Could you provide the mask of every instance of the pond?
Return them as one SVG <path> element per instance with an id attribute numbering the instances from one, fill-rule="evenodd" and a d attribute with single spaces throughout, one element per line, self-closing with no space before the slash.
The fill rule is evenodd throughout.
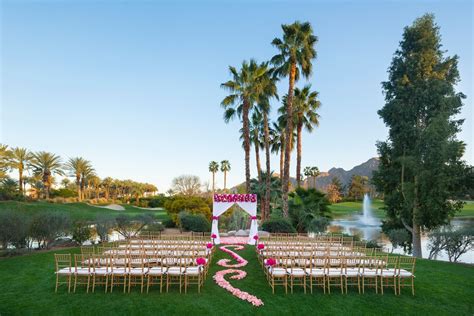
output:
<path id="1" fill-rule="evenodd" d="M 334 219 L 328 228 L 328 232 L 339 233 L 344 233 L 352 235 L 356 235 L 365 240 L 375 240 L 382 245 L 385 251 L 401 254 L 406 254 L 403 250 L 403 248 L 393 248 L 392 245 L 386 235 L 381 232 L 381 220 L 368 214 L 362 210 L 362 215 L 352 215 L 346 218 Z M 455 218 L 450 223 L 456 228 L 466 227 L 474 225 L 474 218 Z M 474 264 L 474 250 L 471 250 L 460 257 L 458 261 L 466 263 Z M 428 237 L 424 234 L 422 237 L 422 252 L 423 258 L 428 258 L 429 253 L 428 244 Z M 448 261 L 447 253 L 441 252 L 435 259 L 437 260 Z"/>

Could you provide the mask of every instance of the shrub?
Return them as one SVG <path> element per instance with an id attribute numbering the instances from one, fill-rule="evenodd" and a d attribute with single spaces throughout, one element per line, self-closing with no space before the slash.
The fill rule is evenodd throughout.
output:
<path id="1" fill-rule="evenodd" d="M 58 198 L 56 197 L 66 198 L 77 197 L 77 193 L 76 191 L 65 188 L 60 188 L 62 189 L 52 189 L 50 192 L 50 198 Z"/>
<path id="2" fill-rule="evenodd" d="M 207 218 L 211 218 L 211 207 L 212 203 L 211 199 L 195 196 L 174 196 L 168 199 L 165 203 L 165 208 L 172 219 L 173 219 L 177 225 L 179 222 L 178 214 L 183 211 L 185 211 L 191 214 L 200 214 Z"/>
<path id="3" fill-rule="evenodd" d="M 170 219 L 167 219 L 162 222 L 162 224 L 163 224 L 165 228 L 175 228 L 177 227 L 175 222 L 174 221 Z"/>
<path id="4" fill-rule="evenodd" d="M 296 231 L 289 221 L 283 218 L 274 218 L 266 221 L 262 223 L 262 229 L 265 231 L 272 233 L 295 233 Z"/>
<path id="5" fill-rule="evenodd" d="M 132 218 L 132 217 L 122 214 L 118 216 L 117 215 L 116 219 L 116 228 L 117 232 L 126 238 L 130 238 L 137 235 L 146 225 L 153 223 L 154 219 L 151 215 L 147 214 L 143 214 Z"/>
<path id="6" fill-rule="evenodd" d="M 313 218 L 309 224 L 307 228 L 307 231 L 310 232 L 318 233 L 322 233 L 326 231 L 329 224 L 330 224 L 330 220 L 329 219 L 325 217 L 318 216 L 314 218 Z"/>
<path id="7" fill-rule="evenodd" d="M 141 231 L 144 232 L 160 232 L 164 230 L 166 228 L 160 223 L 153 223 L 148 225 Z"/>
<path id="8" fill-rule="evenodd" d="M 382 247 L 378 242 L 377 240 L 367 240 L 366 243 L 366 247 L 369 248 L 382 248 Z"/>
<path id="9" fill-rule="evenodd" d="M 66 234 L 70 227 L 70 221 L 69 216 L 63 213 L 38 213 L 33 217 L 30 228 L 30 236 L 38 242 L 38 247 L 48 247 L 49 243 L 53 241 L 59 237 Z"/>
<path id="10" fill-rule="evenodd" d="M 80 245 L 81 245 L 92 237 L 91 229 L 88 223 L 81 221 L 77 221 L 79 222 L 74 223 L 72 230 L 72 239 Z"/>
<path id="11" fill-rule="evenodd" d="M 404 251 L 411 251 L 411 236 L 409 232 L 404 228 L 401 228 L 397 229 L 392 229 L 387 232 L 387 236 L 389 239 L 391 243 L 393 248 L 402 247 L 403 247 Z"/>
<path id="12" fill-rule="evenodd" d="M 99 236 L 100 242 L 108 242 L 108 237 L 110 232 L 113 228 L 115 225 L 115 219 L 111 218 L 108 216 L 102 215 L 98 215 L 96 219 L 96 224 L 95 226 L 97 235 Z"/>
<path id="13" fill-rule="evenodd" d="M 182 212 L 179 214 L 179 218 L 180 226 L 181 228 L 187 231 L 200 232 L 209 232 L 210 230 L 210 224 L 209 220 L 202 215 L 199 214 L 197 215 L 186 212 Z"/>
<path id="14" fill-rule="evenodd" d="M 8 211 L 6 212 L 0 213 L 0 242 L 5 249 L 10 243 L 17 248 L 24 248 L 27 244 L 28 233 L 30 224 L 30 218 L 13 211 Z"/>
<path id="15" fill-rule="evenodd" d="M 443 250 L 447 253 L 450 262 L 457 262 L 460 256 L 472 249 L 474 249 L 474 228 L 470 227 L 467 227 L 454 230 L 452 226 L 447 226 L 434 231 L 429 234 L 429 246 L 430 252 L 429 257 L 430 259 L 434 257 Z"/>
<path id="16" fill-rule="evenodd" d="M 321 217 L 325 217 L 329 218 L 330 214 L 329 206 L 329 202 L 326 197 L 325 194 L 314 189 L 309 189 L 297 188 L 294 192 L 290 193 L 289 208 L 289 213 L 292 224 L 298 232 L 305 232 L 310 231 L 311 226 L 312 220 Z M 322 220 L 314 223 L 315 224 L 319 223 L 323 224 Z"/>
<path id="17" fill-rule="evenodd" d="M 160 207 L 164 207 L 164 205 L 168 198 L 162 194 L 149 198 L 148 207 L 153 208 Z"/>

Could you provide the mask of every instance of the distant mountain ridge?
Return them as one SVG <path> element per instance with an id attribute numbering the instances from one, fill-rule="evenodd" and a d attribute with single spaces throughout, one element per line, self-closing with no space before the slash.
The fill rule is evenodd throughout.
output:
<path id="1" fill-rule="evenodd" d="M 348 186 L 353 175 L 357 175 L 366 176 L 370 179 L 372 178 L 373 171 L 377 170 L 379 165 L 379 157 L 374 157 L 363 163 L 359 165 L 355 166 L 351 169 L 347 171 L 345 169 L 333 167 L 326 172 L 321 172 L 319 176 L 316 179 L 316 186 L 318 190 L 326 191 L 327 186 L 331 183 L 333 177 L 337 177 L 341 182 L 344 186 Z M 313 177 L 304 180 L 302 186 L 307 188 L 313 186 Z M 243 183 L 229 189 L 232 192 L 237 192 L 237 188 L 246 184 Z M 294 188 L 296 185 L 296 180 L 294 177 L 290 177 L 290 182 Z M 278 177 L 281 176 L 277 173 L 273 173 L 273 175 Z"/>
<path id="2" fill-rule="evenodd" d="M 338 178 L 344 186 L 349 186 L 352 175 L 356 175 L 367 176 L 370 180 L 372 177 L 373 171 L 378 169 L 379 163 L 379 158 L 375 157 L 370 159 L 362 164 L 358 165 L 347 171 L 342 168 L 338 168 L 332 167 L 329 171 L 321 173 L 316 179 L 316 187 L 320 190 L 324 191 L 331 182 L 334 177 Z M 312 186 L 313 178 L 309 178 L 304 181 L 304 186 L 308 188 L 308 185 Z"/>

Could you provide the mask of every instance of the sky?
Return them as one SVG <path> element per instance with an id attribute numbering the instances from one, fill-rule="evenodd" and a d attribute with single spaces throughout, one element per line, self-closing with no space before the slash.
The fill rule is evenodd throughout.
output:
<path id="1" fill-rule="evenodd" d="M 387 70 L 406 26 L 425 13 L 434 13 L 442 34 L 442 43 L 447 55 L 458 54 L 461 81 L 456 89 L 467 95 L 461 117 L 466 119 L 459 137 L 468 145 L 464 159 L 473 164 L 473 130 L 473 1 L 141 1 L 16 1 L 0 0 L 0 142 L 33 150 L 46 150 L 60 155 L 65 160 L 70 157 L 81 156 L 91 161 L 100 177 L 111 177 L 153 183 L 162 192 L 168 190 L 174 177 L 184 174 L 198 175 L 204 183 L 212 181 L 207 167 L 210 161 L 230 160 L 232 169 L 228 175 L 228 187 L 244 181 L 244 153 L 239 140 L 239 121 L 225 123 L 220 103 L 227 93 L 219 85 L 230 79 L 228 65 L 239 66 L 244 59 L 268 60 L 278 52 L 271 44 L 272 38 L 281 37 L 281 25 L 297 20 L 310 22 L 318 38 L 312 78 L 296 83 L 300 87 L 308 83 L 321 94 L 320 125 L 312 134 L 304 133 L 302 166 L 318 166 L 322 172 L 334 167 L 351 168 L 377 155 L 376 142 L 387 138 L 387 129 L 376 111 L 385 105 L 380 82 L 387 80 Z M 287 79 L 278 84 L 280 96 L 287 92 Z M 279 158 L 272 155 L 272 169 L 279 172 Z M 255 158 L 251 151 L 251 174 L 256 175 Z M 275 120 L 278 101 L 273 101 L 271 118 Z M 216 177 L 218 187 L 223 187 L 223 176 L 220 172 Z M 295 174 L 295 158 L 293 154 L 291 175 Z"/>

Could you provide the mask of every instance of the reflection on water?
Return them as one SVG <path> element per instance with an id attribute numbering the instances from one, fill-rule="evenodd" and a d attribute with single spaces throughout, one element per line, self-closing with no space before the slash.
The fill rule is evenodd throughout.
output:
<path id="1" fill-rule="evenodd" d="M 403 250 L 403 248 L 393 248 L 389 240 L 386 235 L 381 232 L 381 223 L 380 219 L 373 218 L 374 221 L 372 225 L 365 225 L 361 215 L 356 215 L 349 218 L 334 219 L 328 228 L 328 232 L 349 234 L 360 237 L 361 239 L 370 240 L 375 240 L 384 247 L 385 251 L 401 254 L 406 254 Z M 456 228 L 466 227 L 474 225 L 474 218 L 469 218 L 463 219 L 462 218 L 451 220 L 451 224 Z M 474 263 L 474 251 L 473 249 L 460 257 L 458 261 L 466 263 Z M 424 234 L 422 237 L 422 244 L 423 258 L 427 258 L 429 254 L 428 243 L 428 237 Z M 443 252 L 435 259 L 439 260 L 448 261 L 447 255 Z"/>

